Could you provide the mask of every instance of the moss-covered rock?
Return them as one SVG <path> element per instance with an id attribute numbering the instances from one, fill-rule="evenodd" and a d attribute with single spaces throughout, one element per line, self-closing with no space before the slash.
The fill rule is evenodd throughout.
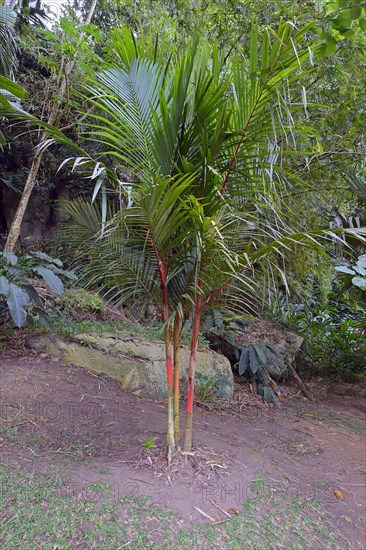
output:
<path id="1" fill-rule="evenodd" d="M 43 350 L 52 355 L 96 373 L 103 373 L 119 381 L 126 390 L 149 397 L 160 399 L 166 397 L 166 373 L 164 344 L 159 341 L 149 341 L 122 333 L 116 334 L 81 334 L 73 336 L 73 341 L 65 341 L 55 336 L 33 337 L 28 339 L 27 345 L 34 349 Z M 199 350 L 197 354 L 197 372 L 203 375 L 213 377 L 221 395 L 233 396 L 233 375 L 229 361 L 223 356 L 208 350 L 203 351 Z M 189 348 L 181 347 L 181 361 L 182 379 L 186 379 L 189 360 Z"/>

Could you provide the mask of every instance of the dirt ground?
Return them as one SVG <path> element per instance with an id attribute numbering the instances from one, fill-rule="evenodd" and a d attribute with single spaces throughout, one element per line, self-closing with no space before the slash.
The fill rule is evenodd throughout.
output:
<path id="1" fill-rule="evenodd" d="M 365 397 L 356 391 L 351 395 L 334 395 L 325 393 L 317 403 L 310 403 L 300 396 L 288 399 L 281 410 L 253 404 L 243 398 L 238 398 L 229 411 L 210 411 L 202 407 L 195 407 L 194 456 L 176 455 L 168 472 L 164 450 L 166 408 L 165 403 L 150 400 L 126 393 L 118 382 L 88 372 L 42 354 L 36 355 L 15 350 L 0 351 L 1 425 L 1 463 L 43 471 L 47 467 L 56 465 L 70 480 L 70 490 L 78 491 L 97 481 L 107 482 L 117 495 L 131 493 L 135 496 L 150 495 L 152 501 L 180 514 L 180 524 L 209 521 L 197 508 L 214 518 L 221 517 L 220 509 L 240 508 L 243 502 L 253 495 L 253 484 L 261 475 L 265 482 L 261 487 L 273 506 L 291 495 L 319 501 L 333 524 L 350 542 L 350 548 L 360 548 L 365 544 L 366 470 L 366 432 Z M 152 448 L 147 442 L 151 437 L 157 437 Z"/>

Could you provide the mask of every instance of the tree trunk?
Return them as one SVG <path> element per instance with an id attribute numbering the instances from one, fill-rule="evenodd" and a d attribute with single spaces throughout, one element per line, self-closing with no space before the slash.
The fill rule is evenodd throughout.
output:
<path id="1" fill-rule="evenodd" d="M 19 237 L 21 229 L 21 225 L 32 193 L 36 182 L 42 159 L 45 151 L 37 149 L 47 138 L 47 134 L 43 133 L 40 141 L 33 157 L 32 163 L 18 207 L 10 228 L 4 250 L 6 252 L 13 252 Z M 48 124 L 53 125 L 60 113 L 68 82 L 74 68 L 76 52 L 74 58 L 66 65 L 64 74 L 60 82 L 57 100 L 52 109 L 47 121 Z M 98 0 L 93 0 L 86 18 L 83 24 L 85 25 L 91 22 L 96 6 Z M 83 37 L 85 32 L 81 32 L 79 36 L 79 42 Z"/>
<path id="2" fill-rule="evenodd" d="M 168 323 L 168 307 L 164 305 L 164 310 L 165 333 L 165 346 L 166 356 L 167 378 L 168 411 L 167 434 L 167 447 L 168 463 L 172 462 L 171 461 L 172 454 L 175 448 L 174 425 L 174 417 L 173 394 L 173 361 L 172 346 L 170 330 Z"/>
<path id="3" fill-rule="evenodd" d="M 177 313 L 174 321 L 173 334 L 174 365 L 173 396 L 174 420 L 174 429 L 175 445 L 179 447 L 180 437 L 180 413 L 179 409 L 180 401 L 180 328 L 179 317 Z"/>
<path id="4" fill-rule="evenodd" d="M 303 393 L 307 398 L 310 401 L 314 401 L 314 398 L 310 391 L 308 390 L 303 382 L 297 373 L 294 367 L 290 362 L 289 364 L 289 368 L 293 376 L 295 381 Z"/>
<path id="5" fill-rule="evenodd" d="M 12 222 L 4 249 L 5 252 L 13 252 L 20 233 L 21 225 L 28 203 L 36 182 L 36 180 L 43 154 L 39 151 L 34 154 L 32 163 L 26 182 L 24 190 L 17 208 L 15 216 Z"/>
<path id="6" fill-rule="evenodd" d="M 188 393 L 187 398 L 186 419 L 183 440 L 183 452 L 190 452 L 192 448 L 193 409 L 194 381 L 196 366 L 196 359 L 198 344 L 198 340 L 201 316 L 201 303 L 200 284 L 199 289 L 196 299 L 192 334 L 190 358 L 189 362 L 188 379 Z"/>

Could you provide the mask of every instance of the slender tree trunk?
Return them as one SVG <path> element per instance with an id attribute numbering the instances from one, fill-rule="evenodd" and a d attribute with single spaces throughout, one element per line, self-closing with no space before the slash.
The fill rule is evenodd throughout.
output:
<path id="1" fill-rule="evenodd" d="M 173 394 L 173 356 L 172 349 L 171 332 L 168 323 L 168 305 L 166 302 L 164 305 L 165 339 L 166 362 L 167 372 L 167 383 L 168 405 L 167 439 L 167 445 L 168 463 L 170 463 L 173 452 L 175 448 L 174 425 L 174 417 Z"/>
<path id="2" fill-rule="evenodd" d="M 201 307 L 201 303 L 200 284 L 196 299 L 193 324 L 190 355 L 188 377 L 188 393 L 187 398 L 186 419 L 183 440 L 183 451 L 187 452 L 191 451 L 192 447 L 193 410 L 194 381 L 196 366 L 196 359 L 198 344 L 198 340 L 201 316 L 202 311 Z"/>
<path id="3" fill-rule="evenodd" d="M 157 259 L 161 285 L 161 293 L 163 308 L 162 314 L 164 325 L 165 346 L 166 358 L 167 380 L 168 412 L 167 431 L 167 450 L 168 464 L 170 464 L 172 455 L 175 448 L 174 429 L 174 417 L 173 394 L 173 356 L 171 332 L 169 325 L 169 304 L 168 293 L 166 285 L 167 271 L 167 262 L 160 256 L 153 238 L 150 233 L 150 243 Z"/>
<path id="4" fill-rule="evenodd" d="M 4 250 L 6 252 L 13 252 L 20 233 L 20 228 L 30 197 L 34 187 L 36 179 L 40 166 L 43 154 L 40 152 L 36 152 L 33 158 L 32 164 L 27 178 L 24 190 L 22 195 L 14 218 L 9 232 Z"/>
<path id="5" fill-rule="evenodd" d="M 173 334 L 174 365 L 173 396 L 174 420 L 174 429 L 175 445 L 179 447 L 180 437 L 180 413 L 179 409 L 180 401 L 180 335 L 180 321 L 178 313 L 174 319 Z"/>
<path id="6" fill-rule="evenodd" d="M 42 137 L 34 154 L 31 167 L 25 185 L 15 216 L 12 222 L 4 249 L 7 252 L 13 252 L 21 231 L 21 225 L 32 193 L 35 186 L 42 159 L 45 151 L 37 149 L 48 137 L 46 133 L 42 133 Z M 47 124 L 54 125 L 60 113 L 62 106 L 69 79 L 75 66 L 76 58 L 76 52 L 74 58 L 67 63 L 65 70 L 60 82 L 58 93 L 58 97 L 48 117 Z M 97 0 L 93 0 L 86 18 L 83 25 L 90 23 L 95 11 Z M 81 32 L 79 36 L 79 41 L 81 41 L 85 32 Z"/>

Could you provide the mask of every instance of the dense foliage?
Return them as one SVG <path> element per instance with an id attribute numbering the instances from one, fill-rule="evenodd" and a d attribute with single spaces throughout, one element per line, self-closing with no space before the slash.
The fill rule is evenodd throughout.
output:
<path id="1" fill-rule="evenodd" d="M 44 304 L 45 300 L 41 297 L 34 283 L 34 279 L 41 278 L 47 286 L 57 295 L 63 294 L 64 290 L 64 286 L 60 276 L 70 280 L 75 280 L 76 276 L 71 272 L 62 269 L 63 265 L 61 260 L 52 258 L 43 252 L 34 252 L 30 254 L 23 254 L 19 257 L 12 253 L 0 252 L 0 315 L 4 315 L 3 301 L 5 301 L 12 320 L 17 327 L 23 326 L 27 319 L 33 318 L 29 314 L 37 315 L 41 322 L 49 323 L 45 305 Z"/>

